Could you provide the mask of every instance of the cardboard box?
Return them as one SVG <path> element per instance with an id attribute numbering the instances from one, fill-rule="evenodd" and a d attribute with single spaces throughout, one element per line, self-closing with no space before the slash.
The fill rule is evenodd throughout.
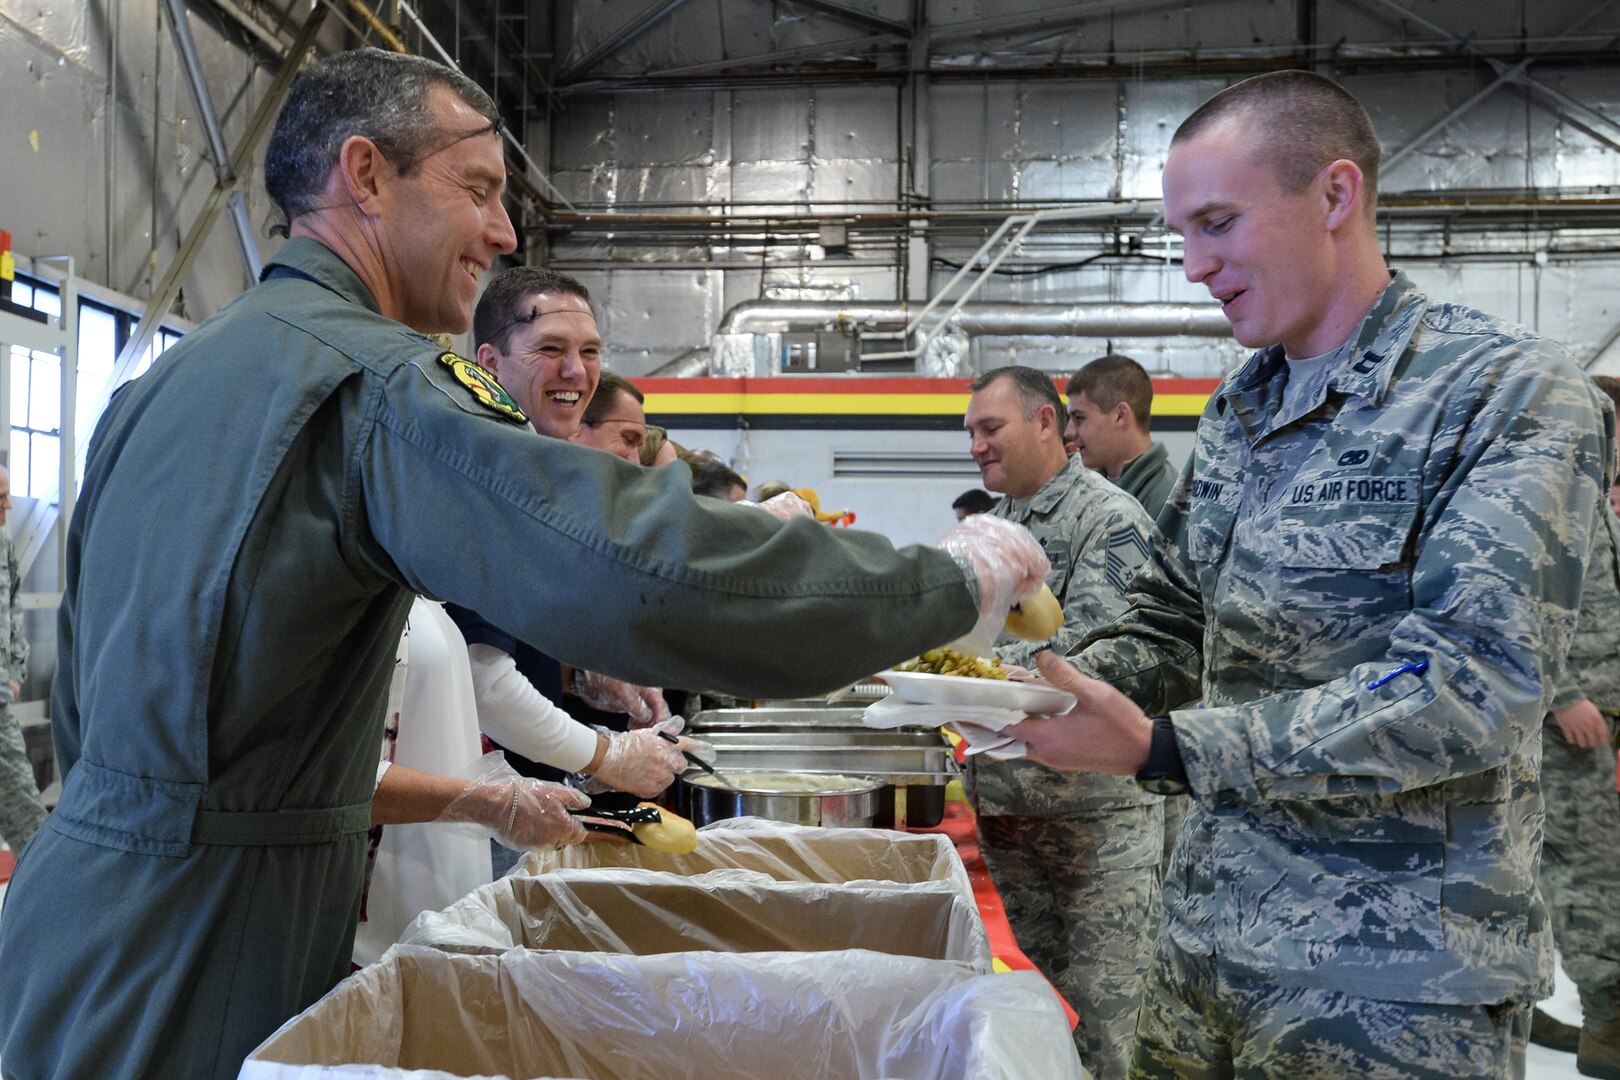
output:
<path id="1" fill-rule="evenodd" d="M 459 952 L 500 953 L 512 948 L 610 952 L 642 955 L 701 950 L 732 953 L 865 949 L 894 955 L 959 961 L 984 974 L 991 970 L 990 950 L 980 914 L 949 882 L 834 884 L 777 881 L 755 872 L 727 870 L 691 877 L 635 870 L 557 871 L 531 877 L 511 876 L 482 887 L 443 911 L 423 914 L 405 931 L 400 942 Z"/>
<path id="2" fill-rule="evenodd" d="M 979 976 L 962 964 L 860 952 L 797 954 L 684 953 L 647 957 L 606 954 L 511 952 L 501 956 L 462 956 L 398 945 L 379 962 L 357 973 L 261 1044 L 241 1067 L 242 1080 L 352 1080 L 360 1077 L 435 1080 L 456 1077 L 571 1078 L 575 1080 L 712 1080 L 902 1078 L 909 1080 L 1067 1080 L 1083 1076 L 1060 1006 L 1043 980 L 1029 972 Z"/>
<path id="3" fill-rule="evenodd" d="M 948 882 L 971 904 L 973 895 L 966 871 L 950 839 L 940 834 L 914 834 L 870 828 L 828 829 L 773 822 L 757 818 L 737 818 L 714 823 L 698 830 L 698 849 L 685 855 L 668 854 L 637 845 L 602 843 L 573 845 L 560 850 L 529 853 L 512 873 L 534 875 L 561 869 L 641 869 L 691 876 L 722 869 L 750 870 L 781 881 L 834 883 L 881 881 L 905 883 Z"/>

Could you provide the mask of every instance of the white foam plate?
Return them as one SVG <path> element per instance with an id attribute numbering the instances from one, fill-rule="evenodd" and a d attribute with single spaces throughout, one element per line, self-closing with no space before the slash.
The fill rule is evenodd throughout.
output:
<path id="1" fill-rule="evenodd" d="M 889 685 L 900 700 L 916 704 L 974 706 L 1014 709 L 1028 713 L 1046 715 L 1067 712 L 1075 706 L 1075 699 L 1072 694 L 1047 684 L 890 670 L 876 676 Z"/>

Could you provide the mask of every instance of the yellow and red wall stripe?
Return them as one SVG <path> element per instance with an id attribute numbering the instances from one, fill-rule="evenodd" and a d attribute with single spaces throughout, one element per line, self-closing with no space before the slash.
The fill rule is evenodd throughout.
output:
<path id="1" fill-rule="evenodd" d="M 758 377 L 640 378 L 633 380 L 646 396 L 645 408 L 650 421 L 674 429 L 712 428 L 959 429 L 968 404 L 970 379 L 903 376 L 780 376 Z M 1156 430 L 1192 430 L 1218 379 L 1154 379 L 1153 423 Z M 1054 380 L 1061 395 L 1067 378 Z"/>

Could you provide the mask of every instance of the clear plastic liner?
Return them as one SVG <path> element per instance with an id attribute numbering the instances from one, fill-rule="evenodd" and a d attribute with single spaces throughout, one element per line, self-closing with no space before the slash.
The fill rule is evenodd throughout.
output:
<path id="1" fill-rule="evenodd" d="M 523 1077 L 586 1080 L 756 1080 L 761 1077 L 792 1077 L 796 1080 L 1065 1080 L 1084 1076 L 1058 1000 L 1041 978 L 1030 971 L 980 976 L 962 964 L 858 951 L 839 953 L 684 953 L 645 957 L 605 954 L 513 951 L 499 956 L 456 955 L 398 945 L 379 962 L 352 976 L 258 1047 L 241 1068 L 242 1080 L 349 1080 L 355 1078 Z"/>
<path id="2" fill-rule="evenodd" d="M 915 834 L 879 829 L 826 829 L 744 817 L 719 821 L 699 829 L 696 850 L 678 855 L 629 844 L 588 843 L 551 851 L 530 852 L 513 871 L 514 875 L 538 875 L 561 869 L 635 868 L 690 876 L 722 869 L 750 870 L 780 881 L 815 882 L 834 884 L 875 881 L 910 883 L 934 881 L 951 883 L 969 903 L 974 895 L 964 866 L 950 839 L 940 834 Z"/>
<path id="3" fill-rule="evenodd" d="M 467 953 L 501 953 L 513 948 L 610 952 L 643 955 L 698 950 L 734 953 L 865 949 L 895 955 L 958 961 L 983 974 L 992 970 L 988 941 L 978 910 L 948 882 L 835 884 L 777 881 L 751 871 L 725 870 L 689 877 L 633 870 L 557 871 L 536 877 L 507 877 L 478 889 L 443 911 L 421 914 L 404 933 L 400 943 Z"/>

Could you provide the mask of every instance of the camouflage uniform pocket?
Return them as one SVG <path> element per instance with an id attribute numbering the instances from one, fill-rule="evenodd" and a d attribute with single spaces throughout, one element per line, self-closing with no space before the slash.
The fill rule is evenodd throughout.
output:
<path id="1" fill-rule="evenodd" d="M 1441 917 L 1443 844 L 1373 841 L 1343 841 L 1319 845 L 1311 861 L 1312 871 L 1304 874 L 1303 867 L 1291 867 L 1277 892 L 1295 891 L 1297 902 L 1276 908 L 1289 911 L 1288 937 L 1322 944 L 1409 950 L 1436 950 L 1444 947 L 1443 921 Z"/>

